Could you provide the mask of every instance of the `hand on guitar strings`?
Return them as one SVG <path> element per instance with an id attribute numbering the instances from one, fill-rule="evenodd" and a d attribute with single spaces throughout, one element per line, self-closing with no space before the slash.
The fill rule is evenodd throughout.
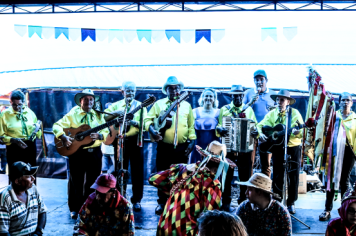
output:
<path id="1" fill-rule="evenodd" d="M 154 140 L 157 142 L 163 139 L 161 135 L 160 136 L 160 132 L 156 131 L 152 125 L 149 127 L 149 132 Z"/>
<path id="2" fill-rule="evenodd" d="M 268 137 L 262 133 L 259 138 L 259 141 L 263 143 L 267 141 L 268 139 Z"/>
<path id="3" fill-rule="evenodd" d="M 218 133 L 223 137 L 227 137 L 228 135 L 228 130 L 227 129 L 222 127 L 218 127 L 217 130 Z"/>
<path id="4" fill-rule="evenodd" d="M 22 139 L 18 138 L 11 138 L 10 142 L 16 144 L 21 148 L 23 149 L 27 148 L 27 146 L 23 141 Z"/>
<path id="5" fill-rule="evenodd" d="M 98 133 L 91 133 L 90 136 L 91 137 L 93 141 L 99 140 L 103 140 L 103 135 Z"/>
<path id="6" fill-rule="evenodd" d="M 300 130 L 296 129 L 292 129 L 292 133 L 295 135 L 298 135 L 300 132 Z"/>
<path id="7" fill-rule="evenodd" d="M 63 145 L 64 146 L 68 148 L 72 143 L 72 140 L 73 142 L 74 138 L 72 138 L 63 134 L 63 135 L 59 137 L 62 141 Z"/>

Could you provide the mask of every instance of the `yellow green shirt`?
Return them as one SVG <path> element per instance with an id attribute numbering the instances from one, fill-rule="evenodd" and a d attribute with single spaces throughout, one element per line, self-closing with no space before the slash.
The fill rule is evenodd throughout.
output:
<path id="1" fill-rule="evenodd" d="M 109 107 L 104 111 L 107 112 L 112 112 L 120 110 L 124 110 L 126 106 L 125 99 L 113 103 L 110 107 Z M 140 128 L 140 120 L 141 112 L 143 112 L 143 119 L 145 118 L 147 114 L 147 110 L 145 106 L 144 108 L 143 108 L 134 114 L 134 116 L 133 120 L 138 122 Z M 130 126 L 130 128 L 128 132 L 126 132 L 126 136 L 128 137 L 136 135 L 139 133 L 139 128 L 134 126 Z M 138 101 L 136 101 L 137 103 L 136 107 L 140 105 L 142 103 Z M 133 99 L 130 103 L 129 107 L 131 107 L 132 104 L 134 100 Z"/>
<path id="2" fill-rule="evenodd" d="M 187 139 L 194 140 L 196 139 L 196 136 L 194 126 L 195 120 L 191 106 L 187 101 L 181 102 L 179 107 L 178 122 L 178 143 L 185 143 Z M 144 127 L 147 132 L 150 126 L 153 122 L 154 118 L 158 118 L 161 112 L 161 111 L 165 111 L 170 107 L 171 101 L 167 98 L 162 99 L 158 100 L 152 107 L 144 120 Z M 172 122 L 172 126 L 166 130 L 163 142 L 173 144 L 174 140 L 175 122 L 175 116 L 173 116 Z"/>
<path id="3" fill-rule="evenodd" d="M 232 102 L 229 104 L 230 108 L 229 110 L 227 107 L 227 105 L 223 106 L 220 110 L 219 119 L 219 123 L 216 128 L 216 136 L 220 138 L 220 134 L 217 132 L 217 128 L 222 126 L 222 118 L 228 116 L 233 117 L 232 111 L 233 112 L 235 112 L 237 114 L 241 113 L 245 104 L 243 104 L 239 107 L 236 107 Z M 243 112 L 246 114 L 246 118 L 251 119 L 257 124 L 258 123 L 254 112 L 252 108 L 250 107 L 249 107 Z"/>
<path id="4" fill-rule="evenodd" d="M 17 118 L 17 114 L 19 114 L 19 112 L 14 111 L 12 107 L 9 107 L 1 113 L 0 118 L 0 136 L 4 136 L 3 140 L 7 145 L 11 145 L 10 140 L 12 138 L 20 138 L 26 140 L 30 137 L 27 137 L 25 132 L 23 132 L 22 124 L 21 120 Z M 31 135 L 35 128 L 34 126 L 37 122 L 37 118 L 34 112 L 28 107 L 24 106 L 22 113 L 24 117 L 24 121 L 27 131 L 28 136 L 32 136 Z M 40 129 L 36 134 L 37 138 L 40 138 L 42 134 Z"/>
<path id="5" fill-rule="evenodd" d="M 262 127 L 267 125 L 273 127 L 278 124 L 284 124 L 285 126 L 286 121 L 286 117 L 285 112 L 281 113 L 282 118 L 282 122 L 277 121 L 280 113 L 278 108 L 275 109 L 267 113 L 263 120 L 257 125 L 257 128 L 260 135 L 262 134 Z M 299 134 L 297 135 L 291 134 L 289 138 L 288 147 L 300 146 L 301 142 L 301 141 L 303 133 L 303 129 L 301 129 Z M 302 117 L 298 110 L 291 108 L 292 109 L 291 122 L 291 128 L 297 126 L 296 120 L 297 122 L 298 120 L 300 124 L 304 124 L 303 118 Z"/>
<path id="6" fill-rule="evenodd" d="M 343 125 L 344 125 L 346 136 L 349 142 L 352 146 L 354 153 L 356 153 L 356 115 L 352 110 L 351 113 L 345 120 L 343 120 L 341 111 L 340 110 L 336 112 L 336 115 L 339 116 L 340 120 L 341 120 Z"/>
<path id="7" fill-rule="evenodd" d="M 64 133 L 63 129 L 66 128 L 77 128 L 82 125 L 84 124 L 88 124 L 91 128 L 94 128 L 102 124 L 106 123 L 106 122 L 103 117 L 104 116 L 98 116 L 96 112 L 92 110 L 89 113 L 93 115 L 87 115 L 87 114 L 81 107 L 77 106 L 76 106 L 72 108 L 70 112 L 66 114 L 63 118 L 56 122 L 53 126 L 53 134 L 54 132 L 56 138 L 60 137 Z M 108 129 L 106 128 L 98 132 L 101 134 L 103 134 L 104 140 L 96 140 L 93 145 L 86 147 L 84 147 L 84 149 L 96 147 L 100 146 L 103 141 L 107 139 L 106 138 L 109 133 Z"/>

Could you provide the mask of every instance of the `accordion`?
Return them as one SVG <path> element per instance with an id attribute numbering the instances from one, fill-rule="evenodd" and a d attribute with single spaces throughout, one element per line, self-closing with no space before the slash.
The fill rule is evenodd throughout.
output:
<path id="1" fill-rule="evenodd" d="M 227 152 L 249 152 L 254 150 L 254 139 L 251 135 L 251 131 L 255 130 L 256 123 L 250 119 L 244 118 L 222 117 L 222 127 L 228 130 L 228 137 L 222 137 L 222 143 L 226 145 L 227 149 Z"/>

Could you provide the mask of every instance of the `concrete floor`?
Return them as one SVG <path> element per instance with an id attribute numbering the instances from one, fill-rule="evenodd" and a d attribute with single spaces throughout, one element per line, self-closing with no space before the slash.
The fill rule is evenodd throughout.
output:
<path id="1" fill-rule="evenodd" d="M 72 232 L 74 221 L 70 218 L 69 211 L 67 204 L 67 180 L 54 179 L 38 178 L 37 183 L 38 189 L 43 198 L 48 210 L 47 223 L 44 235 L 55 236 L 63 236 L 72 235 Z M 320 222 L 318 219 L 319 214 L 323 211 L 325 200 L 325 193 L 309 193 L 307 194 L 300 194 L 297 202 L 296 203 L 297 214 L 295 216 L 306 223 L 311 226 L 311 229 L 306 228 L 305 226 L 293 219 L 293 234 L 300 236 L 308 236 L 325 235 L 325 233 L 327 222 Z M 156 189 L 151 186 L 145 186 L 144 193 L 144 197 L 141 203 L 142 205 L 142 211 L 138 213 L 135 213 L 135 221 L 136 231 L 135 235 L 142 236 L 152 236 L 156 234 L 156 228 L 159 217 L 154 214 L 154 210 L 156 206 Z M 7 185 L 7 175 L 0 175 L 0 189 Z M 340 202 L 339 200 L 334 203 L 334 209 L 332 213 L 332 217 L 338 217 L 337 210 L 340 206 Z M 128 194 L 131 195 L 131 184 L 128 187 Z"/>

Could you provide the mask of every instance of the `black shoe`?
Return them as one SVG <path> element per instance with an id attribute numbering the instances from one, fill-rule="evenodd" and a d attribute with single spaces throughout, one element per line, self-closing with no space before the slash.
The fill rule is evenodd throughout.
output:
<path id="1" fill-rule="evenodd" d="M 139 202 L 135 203 L 133 205 L 133 210 L 136 212 L 140 212 L 141 210 L 141 206 Z"/>
<path id="2" fill-rule="evenodd" d="M 289 207 L 288 205 L 288 210 L 290 214 L 295 214 L 296 213 L 295 206 L 294 205 L 290 205 Z"/>
<path id="3" fill-rule="evenodd" d="M 330 211 L 326 211 L 326 209 L 319 217 L 319 221 L 327 221 L 331 219 L 331 215 Z"/>
<path id="4" fill-rule="evenodd" d="M 231 213 L 236 209 L 230 206 L 232 205 L 228 204 L 223 204 L 221 208 L 221 210 L 227 212 Z"/>
<path id="5" fill-rule="evenodd" d="M 159 216 L 163 213 L 164 209 L 164 206 L 166 205 L 162 204 L 158 204 L 158 205 L 155 210 L 155 214 Z"/>
<path id="6" fill-rule="evenodd" d="M 77 219 L 78 215 L 78 213 L 74 211 L 73 210 L 70 214 L 72 219 Z"/>
<path id="7" fill-rule="evenodd" d="M 6 171 L 2 170 L 1 169 L 0 174 L 6 174 Z"/>

